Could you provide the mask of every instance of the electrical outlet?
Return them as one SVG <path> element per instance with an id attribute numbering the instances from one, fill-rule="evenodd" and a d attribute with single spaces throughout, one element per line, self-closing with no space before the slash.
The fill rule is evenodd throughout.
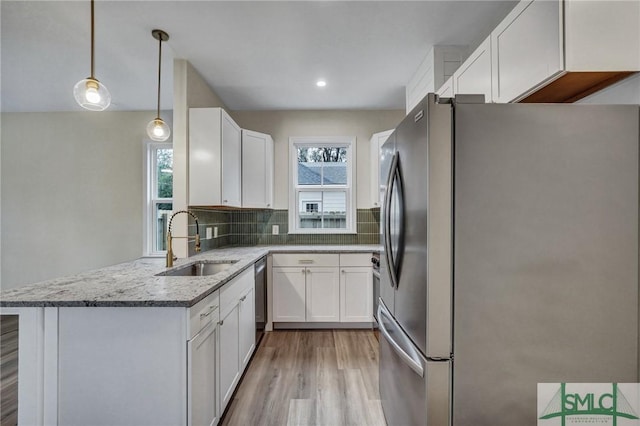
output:
<path id="1" fill-rule="evenodd" d="M 211 227 L 207 227 L 206 230 L 206 239 L 211 239 L 212 237 L 212 229 Z"/>
<path id="2" fill-rule="evenodd" d="M 279 233 L 279 225 L 272 225 L 272 235 L 278 235 Z"/>
<path id="3" fill-rule="evenodd" d="M 214 238 L 218 238 L 218 227 L 214 227 L 213 232 L 214 230 Z"/>

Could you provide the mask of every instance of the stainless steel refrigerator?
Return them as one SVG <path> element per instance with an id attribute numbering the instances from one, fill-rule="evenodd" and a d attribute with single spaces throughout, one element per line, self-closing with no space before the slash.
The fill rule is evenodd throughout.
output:
<path id="1" fill-rule="evenodd" d="M 378 309 L 380 336 L 380 392 L 385 416 L 389 425 L 470 426 L 524 426 L 537 424 L 537 383 L 560 382 L 638 382 L 638 238 L 640 108 L 635 106 L 554 105 L 536 104 L 485 104 L 473 95 L 441 100 L 431 93 L 409 114 L 381 148 L 381 190 L 385 192 L 381 216 L 383 250 L 381 254 L 381 302 Z"/>

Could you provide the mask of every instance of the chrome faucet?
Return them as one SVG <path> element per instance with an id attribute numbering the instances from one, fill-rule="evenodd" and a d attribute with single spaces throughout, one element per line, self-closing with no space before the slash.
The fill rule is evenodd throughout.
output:
<path id="1" fill-rule="evenodd" d="M 173 218 L 177 215 L 181 213 L 188 214 L 194 218 L 196 226 L 195 245 L 195 251 L 199 253 L 201 249 L 200 244 L 199 228 L 198 219 L 196 215 L 191 212 L 187 210 L 181 210 L 172 214 L 169 221 L 167 236 L 167 246 L 166 263 L 166 267 L 173 267 L 173 261 L 178 258 L 173 255 L 172 245 L 172 239 L 177 238 L 184 238 L 189 239 L 193 236 L 176 237 L 172 236 L 171 230 L 172 222 Z"/>

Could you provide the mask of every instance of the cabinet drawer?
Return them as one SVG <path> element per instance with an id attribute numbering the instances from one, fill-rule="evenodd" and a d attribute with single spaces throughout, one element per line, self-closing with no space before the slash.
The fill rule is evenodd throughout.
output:
<path id="1" fill-rule="evenodd" d="M 349 266 L 370 266 L 372 265 L 371 261 L 372 255 L 371 253 L 347 253 L 343 254 L 340 254 L 340 267 Z"/>
<path id="2" fill-rule="evenodd" d="M 189 309 L 189 339 L 193 338 L 205 325 L 212 321 L 217 322 L 219 319 L 220 307 L 219 291 L 216 290 L 205 298 Z"/>
<path id="3" fill-rule="evenodd" d="M 252 266 L 245 270 L 231 281 L 223 286 L 220 290 L 220 307 L 221 315 L 224 317 L 228 311 L 234 307 L 250 287 L 254 285 L 254 267 Z"/>
<path id="4" fill-rule="evenodd" d="M 284 254 L 272 254 L 273 267 L 302 266 L 304 267 L 309 266 L 330 266 L 335 267 L 339 266 L 339 254 L 328 254 L 306 253 L 288 253 Z"/>

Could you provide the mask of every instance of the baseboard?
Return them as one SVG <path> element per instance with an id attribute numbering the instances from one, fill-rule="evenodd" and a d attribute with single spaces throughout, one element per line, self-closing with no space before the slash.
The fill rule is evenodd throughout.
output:
<path id="1" fill-rule="evenodd" d="M 351 322 L 347 323 L 335 322 L 273 322 L 273 330 L 282 329 L 373 329 L 375 322 Z"/>

